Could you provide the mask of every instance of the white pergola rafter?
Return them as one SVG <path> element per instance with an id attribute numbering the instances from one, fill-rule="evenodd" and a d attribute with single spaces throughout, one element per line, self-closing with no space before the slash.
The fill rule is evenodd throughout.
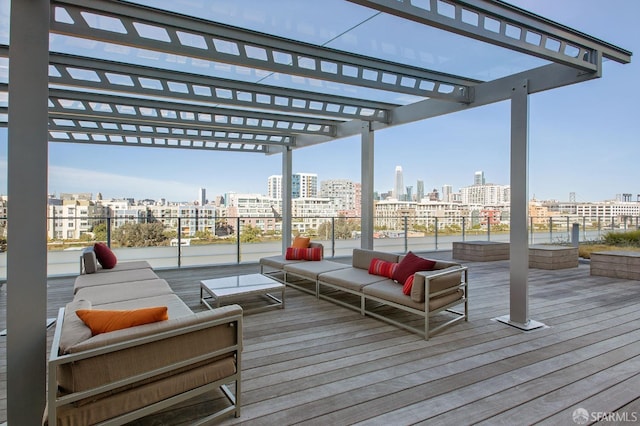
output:
<path id="1" fill-rule="evenodd" d="M 116 2 L 76 0 L 60 0 L 51 2 L 51 31 L 59 34 L 120 44 L 256 69 L 329 81 L 425 97 L 438 98 L 461 102 L 469 102 L 472 98 L 472 91 L 468 87 L 480 82 L 474 80 L 362 56 L 224 25 L 196 19 L 147 7 Z M 96 23 L 105 21 L 110 23 L 108 30 Z"/>
<path id="2" fill-rule="evenodd" d="M 409 0 L 346 0 L 354 3 L 430 26 L 531 55 L 553 62 L 563 64 L 591 72 L 599 72 L 600 68 L 598 55 L 622 63 L 628 63 L 630 59 L 630 52 L 620 48 L 501 1 L 471 0 L 448 1 L 432 0 L 425 2 L 416 2 Z"/>

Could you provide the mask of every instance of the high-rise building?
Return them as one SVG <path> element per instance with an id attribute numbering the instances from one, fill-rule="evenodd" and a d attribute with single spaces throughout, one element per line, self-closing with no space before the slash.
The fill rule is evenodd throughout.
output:
<path id="1" fill-rule="evenodd" d="M 292 177 L 292 198 L 314 198 L 318 196 L 318 178 L 317 174 L 305 173 L 295 173 Z"/>
<path id="2" fill-rule="evenodd" d="M 268 188 L 267 193 L 268 197 L 275 199 L 282 199 L 282 175 L 273 175 L 268 177 Z"/>
<path id="3" fill-rule="evenodd" d="M 404 201 L 404 192 L 403 175 L 403 171 L 401 166 L 396 166 L 395 170 L 394 191 L 393 196 L 399 201 Z"/>
<path id="4" fill-rule="evenodd" d="M 474 175 L 474 185 L 483 185 L 486 183 L 485 180 L 484 172 L 482 171 L 476 171 Z"/>
<path id="5" fill-rule="evenodd" d="M 405 201 L 412 201 L 412 196 L 413 186 L 407 186 L 406 189 L 405 197 Z"/>
<path id="6" fill-rule="evenodd" d="M 292 198 L 301 198 L 318 197 L 318 179 L 317 174 L 305 173 L 293 173 L 291 182 L 292 188 Z M 272 198 L 277 199 L 282 199 L 282 175 L 273 175 L 268 178 L 268 188 L 267 195 Z"/>
<path id="7" fill-rule="evenodd" d="M 200 188 L 199 191 L 199 205 L 201 206 L 205 206 L 203 205 L 207 204 L 206 193 L 206 189 L 204 188 Z"/>
<path id="8" fill-rule="evenodd" d="M 419 180 L 417 181 L 416 196 L 416 201 L 419 202 L 424 198 L 424 182 L 423 180 Z"/>
<path id="9" fill-rule="evenodd" d="M 354 213 L 360 209 L 360 185 L 346 179 L 334 179 L 330 180 L 322 181 L 320 187 L 320 197 L 325 198 L 329 198 L 338 212 L 346 212 L 358 215 Z"/>
<path id="10" fill-rule="evenodd" d="M 451 196 L 453 192 L 452 187 L 451 185 L 445 184 L 442 188 L 442 201 L 447 202 L 451 202 Z"/>

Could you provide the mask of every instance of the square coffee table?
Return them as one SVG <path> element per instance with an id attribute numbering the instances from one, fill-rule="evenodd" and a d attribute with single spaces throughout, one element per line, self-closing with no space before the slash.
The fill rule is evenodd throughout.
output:
<path id="1" fill-rule="evenodd" d="M 261 274 L 250 274 L 248 275 L 242 275 L 204 280 L 200 282 L 200 301 L 210 309 L 214 309 L 214 307 L 220 307 L 221 302 L 231 299 L 243 296 L 256 295 L 262 295 L 274 302 L 267 306 L 246 310 L 244 312 L 254 312 L 275 307 L 282 309 L 285 307 L 285 285 L 271 278 Z M 280 292 L 280 299 L 270 294 Z M 212 305 L 206 300 L 212 300 Z"/>

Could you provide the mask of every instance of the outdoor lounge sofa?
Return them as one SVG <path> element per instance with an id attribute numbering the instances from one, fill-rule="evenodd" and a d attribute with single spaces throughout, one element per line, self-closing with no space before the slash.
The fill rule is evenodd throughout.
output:
<path id="1" fill-rule="evenodd" d="M 386 277 L 369 273 L 369 268 L 373 259 L 380 259 L 387 262 L 400 263 L 406 256 L 379 251 L 360 249 L 353 249 L 352 265 L 325 260 L 319 261 L 296 261 L 280 264 L 280 270 L 285 284 L 314 294 L 318 298 L 326 299 L 359 312 L 385 321 L 423 336 L 427 339 L 439 331 L 461 320 L 468 321 L 468 269 L 459 263 L 437 260 L 432 270 L 416 272 L 410 295 L 403 294 L 403 284 Z M 422 319 L 419 326 L 412 322 L 399 321 L 384 313 L 381 305 L 401 310 L 416 315 Z M 446 312 L 452 317 L 434 327 L 430 324 L 431 317 Z M 269 264 L 260 259 L 261 266 L 267 264 L 272 268 L 276 266 L 273 262 Z M 339 297 L 340 292 L 350 294 L 350 298 Z M 309 283 L 310 287 L 296 281 L 301 279 Z M 355 304 L 346 299 L 357 300 Z"/>
<path id="2" fill-rule="evenodd" d="M 203 423 L 231 413 L 240 416 L 241 400 L 240 396 L 242 333 L 242 309 L 237 304 L 195 313 L 173 292 L 167 282 L 159 278 L 145 262 L 127 262 L 112 270 L 98 270 L 90 249 L 82 253 L 82 271 L 96 269 L 94 273 L 77 276 L 73 300 L 60 309 L 48 364 L 48 398 L 42 424 L 60 425 L 123 424 L 219 388 L 230 401 L 230 405 L 198 421 Z M 91 330 L 76 313 L 79 309 L 102 310 L 133 310 L 153 307 L 167 307 L 168 319 L 93 335 Z M 226 387 L 235 383 L 234 393 Z"/>

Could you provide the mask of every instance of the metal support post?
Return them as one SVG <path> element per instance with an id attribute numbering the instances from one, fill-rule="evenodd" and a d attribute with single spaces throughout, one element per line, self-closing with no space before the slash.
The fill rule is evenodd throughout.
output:
<path id="1" fill-rule="evenodd" d="M 510 169 L 511 181 L 511 217 L 510 240 L 510 313 L 496 319 L 523 330 L 530 330 L 542 327 L 545 325 L 529 319 L 528 273 L 529 269 L 528 260 L 528 252 L 529 248 L 527 227 L 528 207 L 528 198 L 529 122 L 528 80 L 519 85 L 513 87 L 511 102 L 511 165 Z"/>
<path id="2" fill-rule="evenodd" d="M 366 249 L 373 249 L 374 217 L 374 204 L 373 200 L 374 186 L 374 133 L 369 122 L 362 122 L 361 133 L 361 180 L 362 184 L 361 191 L 361 248 Z"/>

